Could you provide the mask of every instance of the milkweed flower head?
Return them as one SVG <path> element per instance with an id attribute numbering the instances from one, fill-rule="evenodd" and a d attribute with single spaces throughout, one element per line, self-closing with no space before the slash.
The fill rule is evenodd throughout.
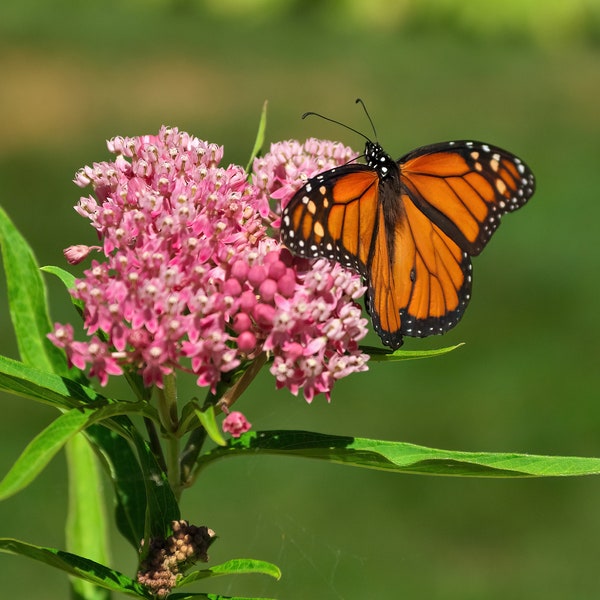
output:
<path id="1" fill-rule="evenodd" d="M 308 402 L 319 392 L 329 396 L 335 380 L 366 368 L 367 355 L 361 353 L 357 343 L 366 335 L 366 323 L 356 302 L 366 291 L 357 274 L 325 260 L 310 261 L 295 257 L 278 241 L 279 208 L 310 175 L 346 162 L 356 154 L 339 144 L 314 140 L 274 144 L 267 155 L 255 160 L 251 177 L 238 165 L 221 166 L 224 149 L 173 128 L 162 127 L 158 134 L 132 138 L 116 137 L 107 143 L 116 159 L 85 167 L 76 174 L 75 183 L 83 188 L 91 186 L 92 194 L 82 197 L 74 209 L 91 222 L 100 239 L 102 260 L 94 259 L 70 293 L 84 305 L 84 327 L 90 339 L 76 342 L 71 325 L 56 324 L 50 339 L 65 350 L 70 364 L 90 371 L 104 386 L 110 377 L 126 370 L 141 373 L 145 385 L 162 387 L 164 378 L 177 370 L 195 373 L 198 385 L 215 389 L 223 375 L 267 352 L 278 389 L 286 387 L 296 394 L 302 389 Z M 70 262 L 83 261 L 96 246 L 76 245 L 64 252 Z"/>

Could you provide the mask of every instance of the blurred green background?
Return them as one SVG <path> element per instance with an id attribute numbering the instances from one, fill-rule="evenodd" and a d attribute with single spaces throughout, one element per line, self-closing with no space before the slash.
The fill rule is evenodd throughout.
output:
<path id="1" fill-rule="evenodd" d="M 223 0 L 107 0 L 100 2 L 5 0 L 0 8 L 0 199 L 43 263 L 63 265 L 62 247 L 95 240 L 92 229 L 72 209 L 80 194 L 71 181 L 78 167 L 108 158 L 104 140 L 115 135 L 154 133 L 164 122 L 225 146 L 226 162 L 247 163 L 262 103 L 269 99 L 268 141 L 314 136 L 341 140 L 361 151 L 363 140 L 324 121 L 299 119 L 303 111 L 316 110 L 370 133 L 368 124 L 353 99 L 365 99 L 385 148 L 396 157 L 421 144 L 468 137 L 500 145 L 523 157 L 537 174 L 538 190 L 529 205 L 507 219 L 482 256 L 474 260 L 474 296 L 461 324 L 443 338 L 406 341 L 405 348 L 416 349 L 466 342 L 465 347 L 443 358 L 391 366 L 372 365 L 370 372 L 339 382 L 330 405 L 318 397 L 312 405 L 275 389 L 271 375 L 263 373 L 239 404 L 256 429 L 293 428 L 402 441 L 450 449 L 600 456 L 600 423 L 598 351 L 600 274 L 600 3 L 596 0 L 482 2 L 478 0 L 331 1 Z M 284 570 L 280 583 L 256 577 L 214 581 L 208 591 L 289 599 L 416 598 L 420 599 L 597 598 L 600 592 L 600 478 L 494 481 L 390 475 L 305 460 L 262 457 L 219 462 L 184 496 L 184 518 L 212 527 L 220 537 L 211 550 L 212 563 L 245 556 L 274 561 Z M 62 454 L 28 490 L 0 504 L 0 535 L 63 548 L 67 475 Z M 69 588 L 61 572 L 4 554 L 0 558 L 0 586 L 4 597 L 66 599 Z M 4 474 L 32 436 L 56 416 L 54 410 L 2 395 L 0 474 Z M 3 279 L 0 283 L 0 352 L 16 358 Z M 77 321 L 61 286 L 48 280 L 54 320 Z M 117 538 L 111 565 L 133 576 L 136 556 Z M 198 393 L 190 382 L 182 397 Z"/>

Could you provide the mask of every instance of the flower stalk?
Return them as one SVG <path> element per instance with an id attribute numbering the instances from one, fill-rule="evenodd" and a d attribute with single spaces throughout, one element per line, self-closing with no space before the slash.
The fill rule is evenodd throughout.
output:
<path id="1" fill-rule="evenodd" d="M 166 438 L 166 462 L 168 479 L 172 489 L 177 499 L 180 499 L 181 489 L 181 482 L 179 456 L 180 446 L 180 442 L 178 434 L 178 429 L 179 421 L 178 417 L 176 376 L 173 373 L 164 377 L 162 389 L 158 387 L 158 410 L 161 420 L 162 429 Z"/>
<path id="2" fill-rule="evenodd" d="M 260 371 L 267 361 L 267 356 L 266 352 L 261 352 L 257 357 L 253 359 L 243 371 L 241 376 L 227 389 L 215 405 L 216 408 L 227 414 L 230 408 L 247 388 Z"/>

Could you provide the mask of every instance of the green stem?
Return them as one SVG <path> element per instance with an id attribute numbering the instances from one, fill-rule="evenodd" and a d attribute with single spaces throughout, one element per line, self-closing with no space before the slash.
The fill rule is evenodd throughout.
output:
<path id="1" fill-rule="evenodd" d="M 177 499 L 179 499 L 181 492 L 179 454 L 180 446 L 177 432 L 179 424 L 177 404 L 177 398 L 176 377 L 174 373 L 165 377 L 163 381 L 163 389 L 159 390 L 158 399 L 158 407 L 161 420 L 167 440 L 166 456 L 167 474 L 171 488 Z"/>
<path id="2" fill-rule="evenodd" d="M 178 419 L 176 377 L 173 373 L 164 377 L 163 384 L 163 389 L 159 391 L 159 411 L 164 429 L 169 435 L 176 432 L 179 424 Z"/>

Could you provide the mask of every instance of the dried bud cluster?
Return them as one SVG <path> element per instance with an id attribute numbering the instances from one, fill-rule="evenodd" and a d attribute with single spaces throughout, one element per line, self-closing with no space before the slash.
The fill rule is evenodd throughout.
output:
<path id="1" fill-rule="evenodd" d="M 177 576 L 198 560 L 208 562 L 207 550 L 215 538 L 215 532 L 205 526 L 199 526 L 190 525 L 186 520 L 172 521 L 173 534 L 165 539 L 159 538 L 151 540 L 149 552 L 141 564 L 137 574 L 137 581 L 148 588 L 159 598 L 165 598 L 176 585 Z"/>

